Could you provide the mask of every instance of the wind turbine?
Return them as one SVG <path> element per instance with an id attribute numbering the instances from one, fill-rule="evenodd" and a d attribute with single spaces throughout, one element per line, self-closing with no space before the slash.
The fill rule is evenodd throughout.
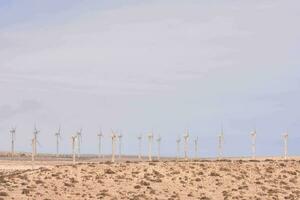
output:
<path id="1" fill-rule="evenodd" d="M 157 159 L 160 160 L 160 145 L 161 141 L 161 137 L 160 134 L 156 140 L 158 145 Z"/>
<path id="2" fill-rule="evenodd" d="M 102 144 L 102 139 L 103 135 L 102 130 L 99 131 L 101 132 L 96 135 L 99 137 L 98 150 L 98 155 L 99 159 L 100 157 L 104 158 L 104 155 L 102 153 L 102 148 L 101 150 Z"/>
<path id="3" fill-rule="evenodd" d="M 180 144 L 181 140 L 179 135 L 176 141 L 177 145 L 177 161 L 179 159 L 180 155 Z"/>
<path id="4" fill-rule="evenodd" d="M 37 155 L 37 142 L 38 144 L 37 136 L 40 131 L 41 130 L 37 130 L 36 125 L 34 125 L 34 130 L 33 135 L 34 133 L 34 139 L 33 137 L 34 141 L 34 154 Z"/>
<path id="5" fill-rule="evenodd" d="M 115 162 L 115 144 L 117 136 L 112 129 L 112 136 L 111 134 L 112 142 L 112 160 L 110 161 Z"/>
<path id="6" fill-rule="evenodd" d="M 224 137 L 223 126 L 221 129 L 221 132 L 218 137 L 218 159 L 221 159 L 223 156 L 223 151 Z"/>
<path id="7" fill-rule="evenodd" d="M 288 132 L 287 132 L 283 134 L 284 144 L 284 159 L 287 159 L 288 155 Z"/>
<path id="8" fill-rule="evenodd" d="M 61 128 L 59 125 L 59 128 L 57 132 L 55 133 L 56 139 L 56 157 L 59 157 L 59 141 L 61 138 Z"/>
<path id="9" fill-rule="evenodd" d="M 76 135 L 74 135 L 71 137 L 72 141 L 72 153 L 73 161 L 73 165 L 75 165 L 76 161 L 76 149 L 75 151 L 76 144 L 76 139 L 79 137 Z"/>
<path id="10" fill-rule="evenodd" d="M 256 157 L 256 135 L 257 137 L 256 129 L 249 135 L 251 135 L 252 143 L 252 159 L 255 159 Z"/>
<path id="11" fill-rule="evenodd" d="M 77 138 L 77 150 L 78 158 L 80 158 L 81 149 L 79 148 L 81 148 L 82 134 L 82 127 L 79 131 L 78 130 L 76 134 Z"/>
<path id="12" fill-rule="evenodd" d="M 122 155 L 122 140 L 123 136 L 121 133 L 116 137 L 118 137 L 119 145 L 119 159 L 121 159 Z"/>
<path id="13" fill-rule="evenodd" d="M 11 156 L 13 159 L 14 156 L 14 152 L 15 154 L 14 150 L 15 138 L 16 128 L 12 128 L 10 131 L 11 137 Z"/>
<path id="14" fill-rule="evenodd" d="M 149 133 L 148 136 L 148 160 L 151 161 L 152 161 L 152 147 L 153 135 L 153 131 Z"/>
<path id="15" fill-rule="evenodd" d="M 184 154 L 185 160 L 188 160 L 188 145 L 189 133 L 188 129 L 187 129 L 183 137 L 184 137 Z"/>
<path id="16" fill-rule="evenodd" d="M 138 146 L 139 150 L 138 155 L 138 159 L 142 160 L 141 159 L 141 144 L 142 138 L 142 134 L 141 134 L 137 137 L 138 141 Z"/>
<path id="17" fill-rule="evenodd" d="M 199 158 L 198 157 L 198 135 L 194 141 L 194 147 L 195 149 L 194 148 L 195 152 L 195 159 Z"/>
<path id="18" fill-rule="evenodd" d="M 34 167 L 35 157 L 36 143 L 36 139 L 34 136 L 32 140 L 31 139 L 32 153 L 32 164 L 31 162 L 32 166 L 32 170 Z"/>

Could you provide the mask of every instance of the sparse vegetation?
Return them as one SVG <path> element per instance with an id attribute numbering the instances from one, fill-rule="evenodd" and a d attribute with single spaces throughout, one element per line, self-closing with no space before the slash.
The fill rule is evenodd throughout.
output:
<path id="1" fill-rule="evenodd" d="M 257 162 L 252 161 L 248 162 L 239 160 L 235 161 L 222 160 L 215 162 L 211 161 L 183 162 L 146 162 L 100 163 L 82 163 L 74 166 L 62 166 L 50 168 L 41 168 L 37 170 L 23 170 L 0 174 L 0 194 L 0 198 L 6 199 L 7 195 L 16 197 L 14 199 L 23 199 L 27 198 L 32 199 L 60 199 L 65 196 L 68 198 L 95 199 L 180 199 L 200 199 L 204 200 L 223 199 L 259 199 L 263 200 L 267 197 L 274 199 L 300 199 L 299 181 L 300 167 L 300 163 L 296 161 L 263 161 Z M 256 187 L 256 194 L 250 193 Z"/>

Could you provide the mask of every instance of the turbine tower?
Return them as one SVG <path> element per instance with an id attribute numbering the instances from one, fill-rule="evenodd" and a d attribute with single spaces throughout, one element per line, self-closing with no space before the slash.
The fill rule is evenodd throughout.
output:
<path id="1" fill-rule="evenodd" d="M 34 137 L 33 136 L 34 142 L 33 140 L 34 144 L 33 147 L 35 148 L 33 150 L 35 151 L 33 151 L 35 156 L 36 154 L 37 156 L 37 142 L 38 144 L 37 136 L 40 131 L 39 129 L 38 131 L 35 124 L 34 129 L 34 133 L 33 131 Z"/>
<path id="2" fill-rule="evenodd" d="M 141 134 L 137 137 L 138 141 L 138 146 L 139 150 L 138 155 L 138 159 L 142 160 L 141 159 L 141 146 L 142 138 L 142 134 Z"/>
<path id="3" fill-rule="evenodd" d="M 35 157 L 36 143 L 36 139 L 34 136 L 32 140 L 31 139 L 32 153 L 32 161 L 31 159 L 32 163 L 31 161 L 32 167 L 33 170 L 34 168 Z"/>
<path id="4" fill-rule="evenodd" d="M 156 141 L 157 141 L 158 147 L 157 155 L 157 159 L 160 160 L 160 147 L 161 141 L 161 137 L 159 134 L 159 136 Z"/>
<path id="5" fill-rule="evenodd" d="M 112 136 L 111 134 L 112 142 L 112 157 L 111 161 L 114 162 L 115 162 L 115 144 L 117 136 L 112 129 Z"/>
<path id="6" fill-rule="evenodd" d="M 104 158 L 104 155 L 102 153 L 102 139 L 103 135 L 102 130 L 99 131 L 101 132 L 97 134 L 97 135 L 99 139 L 98 142 L 99 140 L 98 147 L 98 156 L 100 159 L 100 157 Z"/>
<path id="7" fill-rule="evenodd" d="M 287 159 L 288 155 L 288 132 L 287 132 L 283 134 L 284 144 L 284 159 Z"/>
<path id="8" fill-rule="evenodd" d="M 256 159 L 256 138 L 257 134 L 255 129 L 252 133 L 251 131 L 252 146 L 252 159 Z"/>
<path id="9" fill-rule="evenodd" d="M 77 135 L 73 135 L 71 138 L 72 140 L 72 153 L 73 161 L 73 165 L 75 165 L 76 161 L 76 149 L 75 151 L 76 143 L 76 139 L 78 138 Z"/>
<path id="10" fill-rule="evenodd" d="M 180 144 L 181 140 L 179 135 L 176 141 L 177 145 L 177 156 L 176 154 L 177 161 L 179 159 L 180 155 Z"/>
<path id="11" fill-rule="evenodd" d="M 198 157 L 198 135 L 194 141 L 194 147 L 195 149 L 194 148 L 195 154 L 195 159 L 199 158 Z"/>
<path id="12" fill-rule="evenodd" d="M 223 150 L 224 136 L 223 128 L 222 127 L 221 132 L 218 137 L 218 159 L 221 159 L 223 156 Z"/>
<path id="13" fill-rule="evenodd" d="M 185 160 L 188 160 L 188 145 L 189 133 L 188 129 L 187 129 L 183 137 L 184 137 L 184 156 Z"/>
<path id="14" fill-rule="evenodd" d="M 82 135 L 82 127 L 79 131 L 78 130 L 76 134 L 77 138 L 77 150 L 78 158 L 80 158 L 81 149 Z"/>
<path id="15" fill-rule="evenodd" d="M 122 155 L 122 141 L 123 135 L 121 133 L 118 135 L 119 147 L 119 159 L 121 159 Z"/>
<path id="16" fill-rule="evenodd" d="M 10 131 L 11 137 L 11 156 L 13 159 L 15 151 L 14 148 L 15 142 L 15 138 L 16 128 L 12 128 Z"/>
<path id="17" fill-rule="evenodd" d="M 148 160 L 151 161 L 152 161 L 152 146 L 153 136 L 153 132 L 150 132 L 148 135 Z"/>
<path id="18" fill-rule="evenodd" d="M 61 128 L 59 125 L 59 128 L 57 132 L 55 133 L 56 139 L 56 157 L 59 157 L 59 141 L 61 138 Z"/>

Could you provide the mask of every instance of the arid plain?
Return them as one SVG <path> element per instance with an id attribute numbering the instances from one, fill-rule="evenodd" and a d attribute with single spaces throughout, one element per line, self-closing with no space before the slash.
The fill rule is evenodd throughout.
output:
<path id="1" fill-rule="evenodd" d="M 89 158 L 84 159 L 75 165 L 71 164 L 70 160 L 66 159 L 62 159 L 58 161 L 54 158 L 49 159 L 41 158 L 35 164 L 35 168 L 31 170 L 31 163 L 29 159 L 19 160 L 21 159 L 9 160 L 8 158 L 0 160 L 0 199 L 39 199 L 43 200 L 50 199 L 160 199 L 257 199 L 265 200 L 272 199 L 300 199 L 300 158 L 292 158 L 287 160 L 262 158 L 257 160 L 240 159 L 183 161 L 167 160 L 148 162 L 145 161 L 139 162 L 132 159 L 120 161 L 115 163 Z"/>

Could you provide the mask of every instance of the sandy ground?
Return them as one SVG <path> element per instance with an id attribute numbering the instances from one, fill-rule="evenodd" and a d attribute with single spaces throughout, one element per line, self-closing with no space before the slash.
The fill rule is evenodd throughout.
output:
<path id="1" fill-rule="evenodd" d="M 204 199 L 259 199 L 263 200 L 274 199 L 300 199 L 300 159 L 290 159 L 286 161 L 269 159 L 256 161 L 250 160 L 234 160 L 211 161 L 213 160 L 200 161 L 178 162 L 172 161 L 150 162 L 135 162 L 133 161 L 121 162 L 113 164 L 109 162 L 87 162 L 79 163 L 74 166 L 70 164 L 70 161 L 37 161 L 35 169 L 31 170 L 31 163 L 28 161 L 20 161 L 0 160 L 0 199 L 91 199 Z"/>

